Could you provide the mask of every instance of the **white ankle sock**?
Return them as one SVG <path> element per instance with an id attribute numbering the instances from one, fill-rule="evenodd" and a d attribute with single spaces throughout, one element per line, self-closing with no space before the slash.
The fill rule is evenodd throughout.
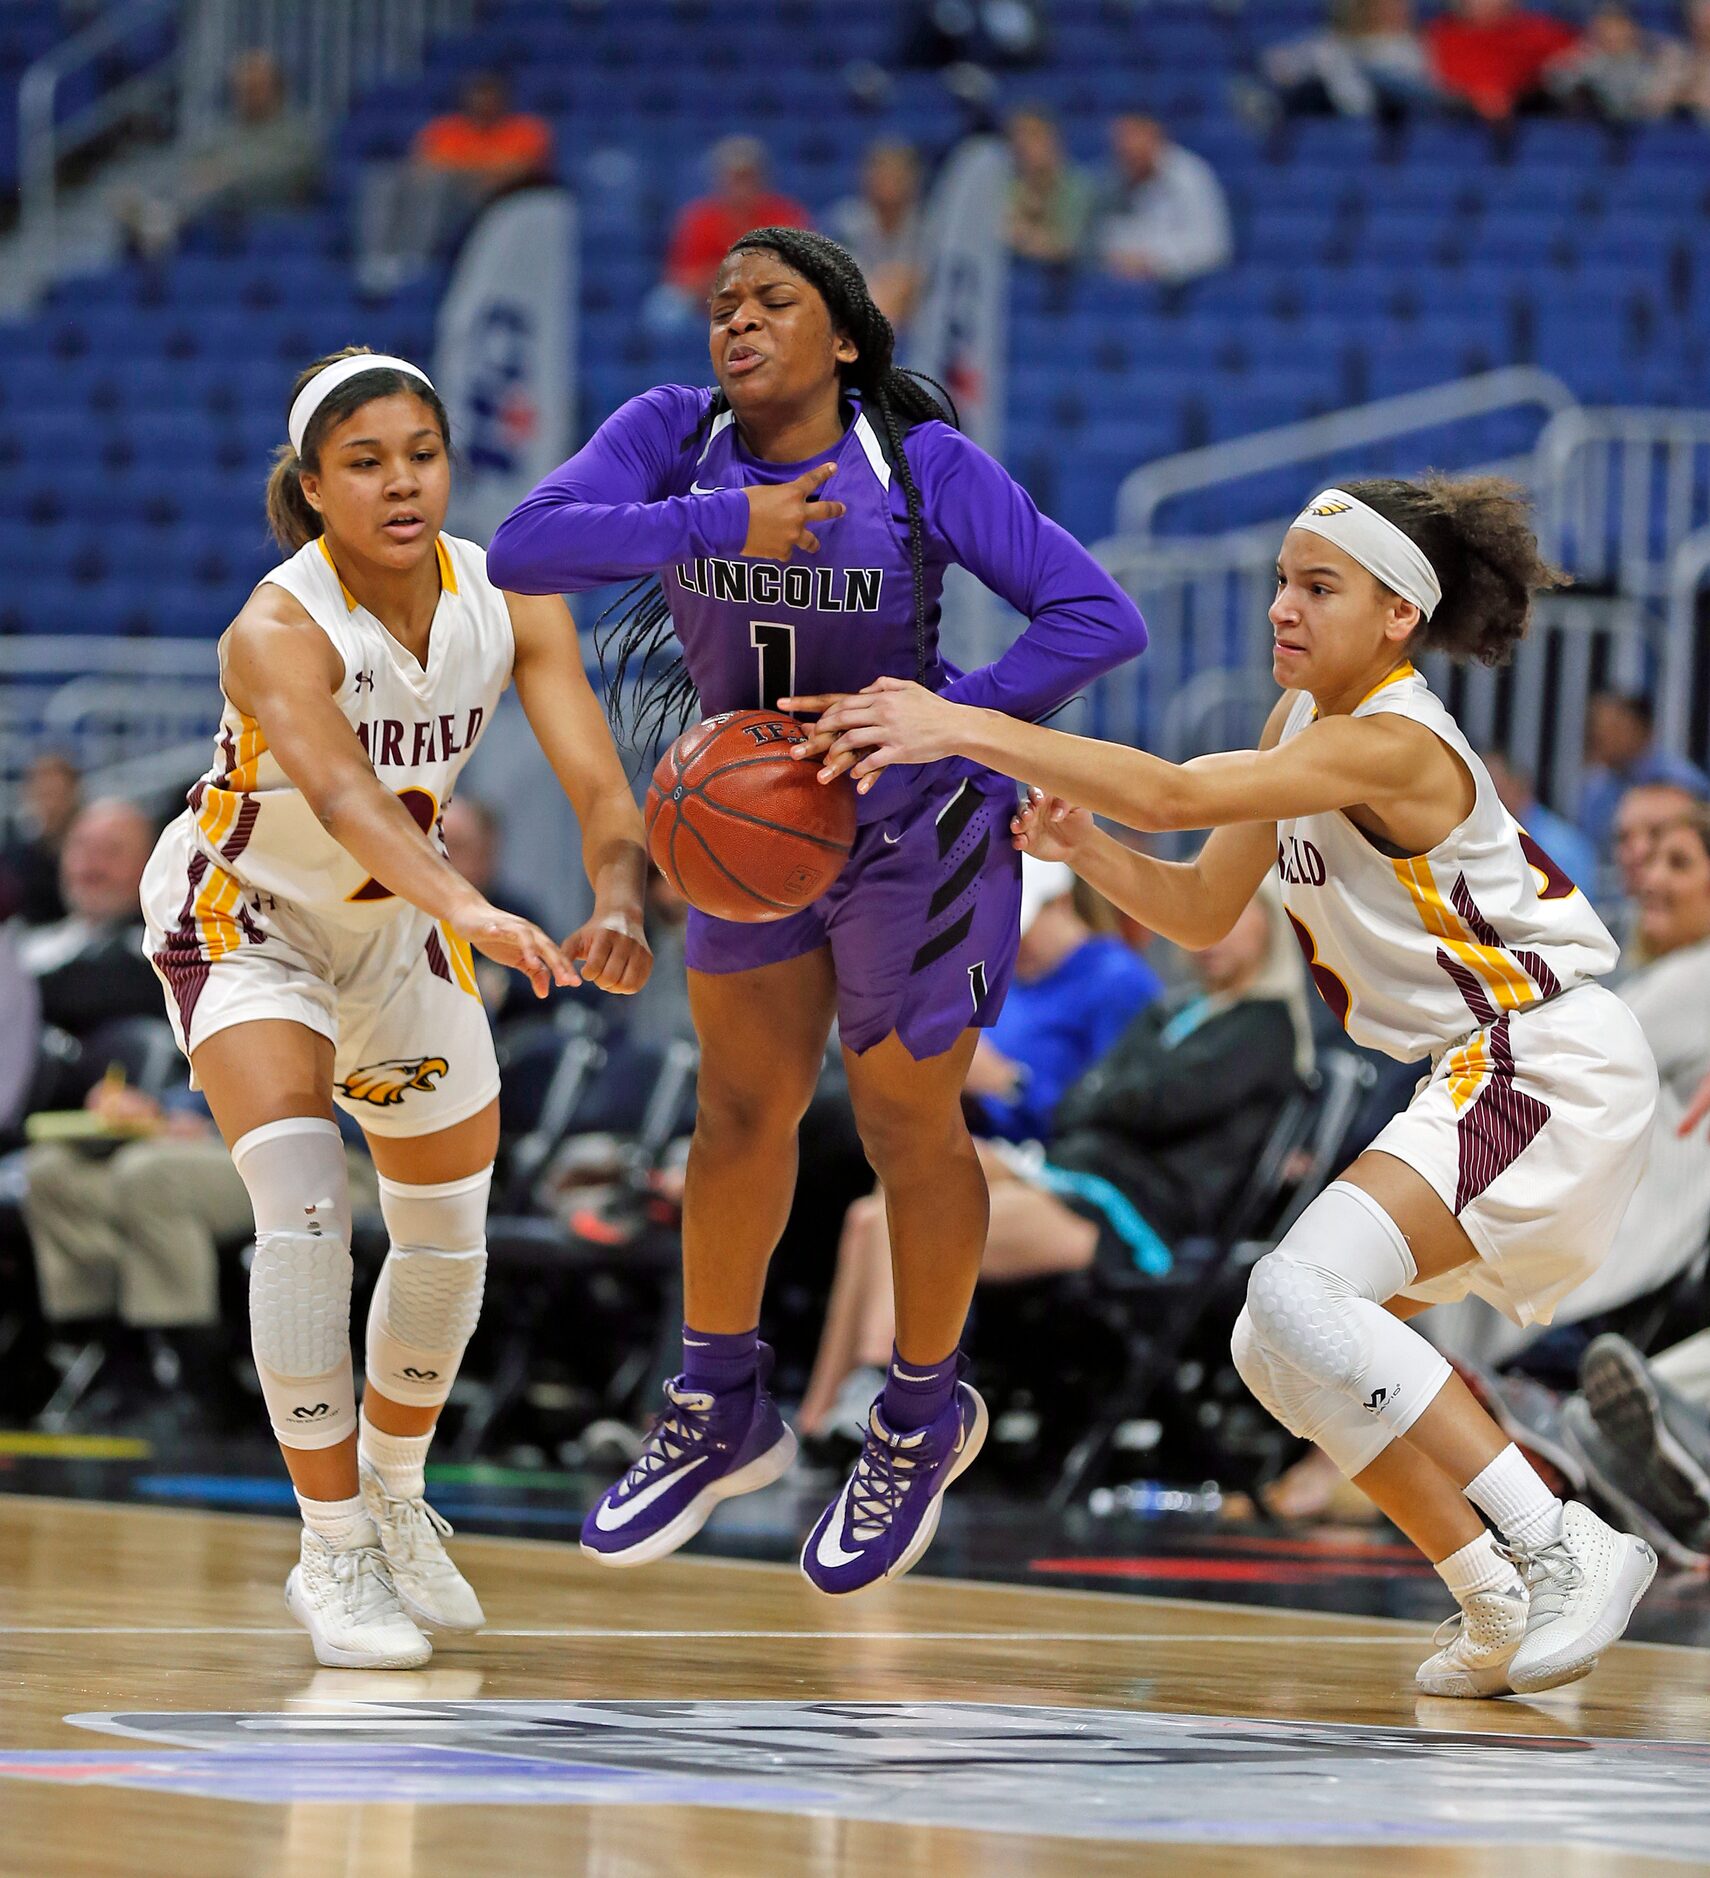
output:
<path id="1" fill-rule="evenodd" d="M 324 1540 L 336 1550 L 343 1551 L 378 1543 L 378 1536 L 359 1494 L 343 1500 L 325 1501 L 310 1499 L 298 1493 L 296 1497 L 305 1526 Z"/>
<path id="2" fill-rule="evenodd" d="M 1494 1537 L 1487 1531 L 1435 1565 L 1435 1569 L 1457 1602 L 1464 1606 L 1471 1596 L 1525 1587 L 1513 1563 L 1497 1550 Z"/>
<path id="3" fill-rule="evenodd" d="M 1505 1538 L 1522 1549 L 1534 1550 L 1562 1535 L 1563 1508 L 1516 1446 L 1511 1443 L 1465 1487 L 1466 1497 L 1492 1520 Z"/>
<path id="4" fill-rule="evenodd" d="M 425 1459 L 433 1438 L 433 1429 L 419 1436 L 402 1436 L 390 1434 L 375 1427 L 364 1414 L 359 1425 L 359 1453 L 362 1460 L 372 1466 L 390 1492 L 401 1498 L 416 1499 L 425 1496 Z"/>

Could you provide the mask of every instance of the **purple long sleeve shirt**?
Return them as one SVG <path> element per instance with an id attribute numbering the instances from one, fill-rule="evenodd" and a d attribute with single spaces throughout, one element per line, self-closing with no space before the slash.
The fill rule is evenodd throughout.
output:
<path id="1" fill-rule="evenodd" d="M 692 446 L 713 394 L 705 389 L 664 385 L 629 401 L 502 523 L 487 552 L 488 575 L 502 589 L 525 593 L 572 592 L 659 572 L 690 674 L 707 713 L 772 704 L 781 695 L 857 690 L 880 675 L 918 676 L 906 499 L 870 421 L 860 411 L 838 444 L 803 463 L 770 463 L 748 455 L 728 411 Z M 911 429 L 903 444 L 923 507 L 927 620 L 925 683 L 955 701 L 1035 721 L 1146 646 L 1146 629 L 1136 606 L 1076 540 L 1047 517 L 997 462 L 946 423 L 930 421 Z M 847 514 L 818 528 L 821 551 L 780 562 L 741 556 L 749 519 L 745 485 L 784 482 L 829 459 L 839 466 L 821 494 L 847 504 Z M 947 566 L 960 564 L 1028 619 L 1028 626 L 996 661 L 961 675 L 941 657 L 936 643 L 942 581 Z"/>

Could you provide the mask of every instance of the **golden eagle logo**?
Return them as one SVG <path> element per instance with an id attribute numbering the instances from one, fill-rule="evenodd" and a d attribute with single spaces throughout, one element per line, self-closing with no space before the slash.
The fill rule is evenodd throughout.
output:
<path id="1" fill-rule="evenodd" d="M 433 1091 L 436 1081 L 448 1072 L 448 1063 L 442 1056 L 428 1056 L 414 1059 L 393 1059 L 358 1068 L 338 1084 L 339 1091 L 351 1100 L 368 1102 L 383 1107 L 399 1105 L 410 1090 Z"/>
<path id="2" fill-rule="evenodd" d="M 1328 517 L 1352 511 L 1352 503 L 1340 501 L 1326 501 L 1314 505 L 1306 512 L 1313 517 Z"/>

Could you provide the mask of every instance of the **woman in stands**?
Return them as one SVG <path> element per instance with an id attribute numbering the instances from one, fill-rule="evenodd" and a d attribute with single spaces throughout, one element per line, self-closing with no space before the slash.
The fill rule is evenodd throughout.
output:
<path id="1" fill-rule="evenodd" d="M 1432 1067 L 1409 1105 L 1255 1268 L 1234 1338 L 1235 1363 L 1255 1394 L 1286 1426 L 1317 1443 L 1426 1552 L 1463 1608 L 1452 1635 L 1418 1673 L 1426 1691 L 1465 1696 L 1535 1691 L 1582 1677 L 1622 1631 L 1656 1568 L 1651 1548 L 1574 1503 L 1564 1508 L 1430 1345 L 1401 1320 L 1427 1304 L 1477 1293 L 1520 1323 L 1540 1321 L 1602 1262 L 1639 1175 L 1657 1088 L 1657 1069 L 1635 1017 L 1598 981 L 1615 963 L 1616 947 L 1589 904 L 1501 806 L 1482 764 L 1410 660 L 1424 650 L 1500 663 L 1527 629 L 1531 591 L 1560 579 L 1540 558 L 1518 490 L 1492 478 L 1383 481 L 1324 491 L 1295 521 L 1281 547 L 1271 621 L 1279 699 L 1256 752 L 1214 755 L 1180 765 L 958 706 L 892 678 L 825 707 L 811 751 L 827 750 L 826 777 L 850 767 L 865 789 L 890 765 L 963 756 L 1004 768 L 1081 807 L 1037 795 L 1015 825 L 1021 846 L 1071 864 L 1110 899 L 1165 936 L 1199 947 L 1225 933 L 1273 865 L 1314 980 L 1355 1041 Z M 1214 828 L 1196 861 L 1170 865 L 1130 851 L 1093 827 L 1086 810 L 1147 830 Z"/>
<path id="2" fill-rule="evenodd" d="M 423 1500 L 424 1456 L 479 1310 L 486 1264 L 484 1217 L 498 1135 L 498 1065 L 471 964 L 471 947 L 526 974 L 538 996 L 582 977 L 613 993 L 637 990 L 650 968 L 640 920 L 645 865 L 640 821 L 562 602 L 499 592 L 476 545 L 441 533 L 450 487 L 447 415 L 426 376 L 409 362 L 352 347 L 299 376 L 266 500 L 270 527 L 289 557 L 260 583 L 219 644 L 224 708 L 214 764 L 158 845 L 142 885 L 151 957 L 167 991 L 167 1010 L 253 1202 L 257 1239 L 250 1283 L 251 1334 L 263 1394 L 306 1528 L 285 1597 L 325 1665 L 402 1668 L 426 1661 L 432 1648 L 418 1624 L 470 1631 L 483 1622 L 480 1605 L 442 1549 L 448 1528 Z M 445 860 L 435 829 L 458 775 L 513 678 L 539 743 L 576 810 L 595 910 L 564 946 L 483 898 Z M 360 1434 L 350 1356 L 351 1218 L 335 1104 L 360 1123 L 374 1155 L 391 1246 L 370 1306 Z"/>
<path id="3" fill-rule="evenodd" d="M 978 1031 L 993 1021 L 1011 977 L 1017 943 L 1019 863 L 1006 838 L 1015 786 L 980 765 L 943 765 L 868 794 L 850 863 L 821 902 L 774 925 L 739 925 L 691 913 L 686 952 L 702 1069 L 685 1197 L 685 1370 L 668 1388 L 669 1410 L 635 1465 L 591 1510 L 582 1543 L 602 1563 L 636 1566 L 676 1549 L 723 1499 L 765 1484 L 787 1468 L 796 1448 L 766 1389 L 772 1357 L 757 1335 L 766 1266 L 787 1218 L 797 1167 L 796 1136 L 836 1017 L 861 1139 L 887 1194 L 895 1253 L 897 1347 L 853 1477 L 808 1538 L 801 1565 L 820 1590 L 851 1593 L 907 1570 L 931 1541 L 945 1489 L 978 1453 L 986 1411 L 962 1377 L 959 1342 L 985 1239 L 988 1195 L 959 1102 Z M 912 674 L 933 692 L 1038 717 L 1143 646 L 1144 626 L 1116 584 L 987 456 L 960 436 L 937 401 L 893 363 L 893 334 L 849 254 L 823 235 L 769 227 L 742 237 L 719 268 L 709 304 L 714 389 L 663 386 L 627 403 L 499 528 L 489 554 L 495 578 L 518 591 L 568 591 L 641 575 L 646 595 L 625 623 L 624 657 L 643 656 L 675 628 L 703 712 L 775 705 L 793 689 L 848 689 L 882 673 Z M 965 566 L 1029 619 L 1025 632 L 993 665 L 959 676 L 935 643 L 940 583 L 951 564 Z"/>

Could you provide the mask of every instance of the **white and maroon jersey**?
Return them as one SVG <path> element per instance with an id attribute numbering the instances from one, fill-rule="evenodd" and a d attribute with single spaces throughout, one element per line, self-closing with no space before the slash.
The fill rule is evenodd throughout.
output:
<path id="1" fill-rule="evenodd" d="M 1619 950 L 1590 903 L 1503 807 L 1486 770 L 1448 711 L 1410 664 L 1398 668 L 1354 709 L 1356 718 L 1394 712 L 1424 724 L 1463 761 L 1475 783 L 1475 801 L 1467 817 L 1437 846 L 1423 855 L 1403 856 L 1371 838 L 1340 810 L 1278 823 L 1278 867 L 1284 903 L 1318 989 L 1354 1040 L 1405 1062 L 1433 1055 L 1502 1017 L 1610 972 Z M 1314 719 L 1314 701 L 1303 692 L 1287 715 L 1282 740 L 1296 735 Z"/>
<path id="2" fill-rule="evenodd" d="M 264 578 L 296 597 L 337 650 L 344 671 L 334 700 L 356 732 L 380 782 L 398 794 L 424 831 L 432 833 L 460 773 L 510 679 L 514 658 L 513 629 L 503 594 L 487 578 L 484 551 L 470 542 L 442 534 L 436 544 L 442 592 L 431 628 L 425 669 L 344 586 L 323 538 L 311 542 Z M 228 877 L 234 902 L 238 888 L 275 895 L 346 926 L 373 927 L 388 921 L 401 904 L 328 834 L 270 751 L 257 721 L 225 701 L 213 765 L 188 796 L 195 846 Z"/>

